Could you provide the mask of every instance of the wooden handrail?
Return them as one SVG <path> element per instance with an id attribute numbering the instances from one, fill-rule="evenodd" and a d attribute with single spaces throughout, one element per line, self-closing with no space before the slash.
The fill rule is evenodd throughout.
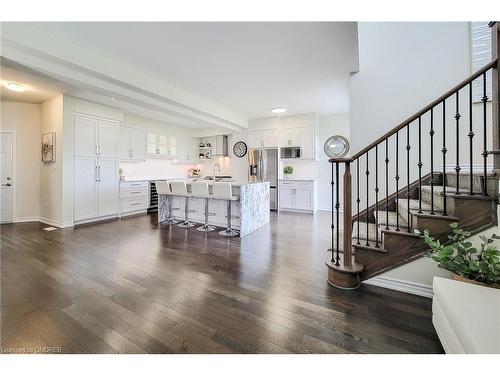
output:
<path id="1" fill-rule="evenodd" d="M 414 121 L 448 98 L 492 68 L 497 66 L 498 59 L 496 58 L 469 77 L 442 95 L 407 119 L 402 122 L 391 130 L 377 139 L 373 142 L 349 158 L 352 161 L 357 159 L 361 156 L 399 131 L 409 124 Z M 331 158 L 329 162 L 345 162 L 344 158 Z"/>

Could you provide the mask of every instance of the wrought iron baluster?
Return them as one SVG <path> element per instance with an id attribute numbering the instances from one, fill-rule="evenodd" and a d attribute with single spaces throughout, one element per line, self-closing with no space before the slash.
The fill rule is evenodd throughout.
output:
<path id="1" fill-rule="evenodd" d="M 389 163 L 388 152 L 388 140 L 386 137 L 385 144 L 385 203 L 386 223 L 386 227 L 387 231 L 389 228 L 389 224 L 388 226 L 389 220 L 389 210 L 388 189 L 388 183 L 389 177 L 388 167 Z"/>
<path id="2" fill-rule="evenodd" d="M 411 147 L 409 141 L 410 138 L 409 133 L 409 124 L 406 125 L 407 143 L 406 147 L 407 153 L 407 186 L 406 190 L 407 206 L 407 232 L 411 232 L 410 225 L 411 221 L 410 204 L 410 151 Z"/>
<path id="3" fill-rule="evenodd" d="M 488 195 L 487 188 L 487 158 L 488 154 L 487 147 L 487 102 L 488 98 L 486 94 L 486 73 L 483 73 L 483 96 L 481 100 L 483 103 L 483 150 L 482 154 L 483 158 L 483 195 L 486 196 Z"/>
<path id="4" fill-rule="evenodd" d="M 459 124 L 461 116 L 459 112 L 459 91 L 457 91 L 456 94 L 456 113 L 454 119 L 455 117 L 456 123 L 456 164 L 455 168 L 456 176 L 456 187 L 455 194 L 460 194 L 459 187 L 459 180 L 460 172 L 461 168 L 459 162 Z"/>
<path id="5" fill-rule="evenodd" d="M 357 200 L 356 198 L 357 206 L 357 244 L 360 245 L 360 192 L 359 188 L 360 184 L 359 163 L 359 157 L 356 161 L 357 171 Z"/>
<path id="6" fill-rule="evenodd" d="M 334 231 L 335 227 L 334 222 L 334 201 L 335 203 L 334 196 L 334 164 L 332 161 L 331 166 L 331 254 L 331 261 L 333 264 L 334 260 Z"/>
<path id="7" fill-rule="evenodd" d="M 418 120 L 418 156 L 419 160 L 417 165 L 419 169 L 418 174 L 419 172 L 419 208 L 418 213 L 422 213 L 422 170 L 423 162 L 422 164 L 421 143 L 421 117 L 419 117 Z"/>
<path id="8" fill-rule="evenodd" d="M 443 105 L 443 120 L 442 125 L 443 133 L 442 152 L 443 174 L 442 179 L 443 195 L 443 215 L 447 215 L 447 210 L 446 187 L 446 155 L 447 151 L 446 146 L 446 121 L 445 98 L 442 103 Z"/>
<path id="9" fill-rule="evenodd" d="M 339 241 L 340 243 L 339 228 L 340 227 L 339 218 L 340 201 L 339 192 L 339 164 L 341 163 L 336 163 L 336 191 L 337 201 L 335 206 L 336 208 L 336 222 L 337 226 L 336 231 L 337 242 L 336 251 L 336 260 L 335 265 L 338 266 L 340 265 L 339 260 L 340 259 L 339 254 Z"/>
<path id="10" fill-rule="evenodd" d="M 367 150 L 366 155 L 366 194 L 366 224 L 366 246 L 370 246 L 369 239 L 369 173 L 370 175 L 369 168 L 369 159 L 368 155 L 369 153 Z"/>
<path id="11" fill-rule="evenodd" d="M 398 156 L 399 150 L 399 132 L 397 131 L 395 135 L 396 135 L 396 156 L 395 160 L 396 168 L 396 174 L 395 178 L 396 186 L 396 194 L 395 198 L 396 210 L 396 231 L 400 231 L 399 224 L 399 178 L 400 180 L 399 171 L 399 160 Z"/>
<path id="12" fill-rule="evenodd" d="M 468 135 L 469 139 L 469 164 L 470 162 L 469 169 L 470 195 L 474 195 L 473 184 L 473 139 L 474 135 L 473 128 L 473 96 L 472 81 L 469 85 L 469 131 Z"/>
<path id="13" fill-rule="evenodd" d="M 434 143 L 434 134 L 435 134 L 433 121 L 434 119 L 433 112 L 433 108 L 431 108 L 430 113 L 430 133 L 429 131 L 430 139 L 430 146 L 431 150 L 430 157 L 430 163 L 431 175 L 430 180 L 431 194 L 430 192 L 431 198 L 430 196 L 431 202 L 431 207 L 430 214 L 434 214 L 434 187 L 435 183 L 434 176 L 434 172 L 433 170 L 434 166 L 433 157 L 434 151 L 433 147 Z"/>
<path id="14" fill-rule="evenodd" d="M 376 145 L 375 148 L 375 203 L 375 212 L 376 242 L 375 247 L 378 248 L 379 246 L 378 221 L 378 214 L 379 216 L 378 209 L 378 194 L 379 190 L 378 183 L 378 145 Z"/>

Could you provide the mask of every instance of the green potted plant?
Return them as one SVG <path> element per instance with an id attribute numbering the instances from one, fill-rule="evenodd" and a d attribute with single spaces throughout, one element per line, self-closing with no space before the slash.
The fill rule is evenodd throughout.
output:
<path id="1" fill-rule="evenodd" d="M 285 179 L 289 179 L 292 176 L 293 172 L 293 167 L 291 166 L 285 166 L 283 169 L 283 171 Z"/>
<path id="2" fill-rule="evenodd" d="M 496 288 L 500 288 L 500 251 L 493 243 L 495 239 L 500 239 L 500 236 L 494 234 L 489 238 L 485 236 L 479 236 L 482 242 L 478 250 L 467 238 L 471 236 L 470 232 L 460 229 L 457 223 L 452 223 L 450 226 L 453 233 L 447 236 L 451 244 L 444 245 L 439 240 L 432 237 L 426 229 L 423 233 L 416 231 L 431 248 L 425 255 L 438 263 L 438 267 L 451 271 L 453 279 Z"/>

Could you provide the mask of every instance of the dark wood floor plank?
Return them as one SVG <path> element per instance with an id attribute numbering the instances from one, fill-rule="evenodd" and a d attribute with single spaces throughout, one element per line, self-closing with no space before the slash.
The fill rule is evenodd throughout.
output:
<path id="1" fill-rule="evenodd" d="M 207 234 L 158 224 L 154 214 L 69 229 L 45 232 L 41 223 L 2 225 L 0 229 L 2 296 L 2 345 L 62 344 L 64 352 L 239 353 L 421 353 L 443 352 L 430 320 L 431 300 L 370 286 L 349 292 L 332 289 L 326 282 L 326 270 L 323 263 L 325 251 L 329 244 L 329 215 L 273 214 L 271 224 L 242 239 L 221 237 L 215 232 Z"/>

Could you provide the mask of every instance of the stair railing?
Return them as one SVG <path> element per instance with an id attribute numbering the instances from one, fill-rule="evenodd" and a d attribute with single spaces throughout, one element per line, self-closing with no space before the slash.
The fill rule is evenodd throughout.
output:
<path id="1" fill-rule="evenodd" d="M 337 158 L 330 158 L 332 199 L 331 208 L 331 250 L 331 255 L 327 261 L 329 283 L 340 288 L 349 289 L 358 287 L 363 266 L 356 263 L 352 248 L 353 240 L 357 245 L 378 248 L 381 242 L 378 231 L 379 217 L 379 156 L 384 157 L 385 170 L 383 179 L 385 222 L 385 230 L 401 231 L 399 209 L 402 199 L 406 199 L 406 231 L 411 233 L 411 211 L 416 210 L 422 214 L 422 168 L 429 165 L 430 205 L 429 214 L 434 215 L 448 216 L 447 202 L 447 170 L 446 165 L 449 148 L 455 153 L 454 172 L 456 180 L 456 190 L 448 193 L 473 195 L 478 193 L 474 187 L 474 155 L 482 161 L 481 195 L 488 196 L 488 182 L 487 157 L 493 155 L 493 174 L 500 173 L 500 123 L 498 57 L 500 49 L 499 24 L 491 21 L 490 26 L 492 34 L 492 61 L 460 83 L 351 157 Z M 440 143 L 441 149 L 442 177 L 439 183 L 442 190 L 442 207 L 436 208 L 434 200 L 434 191 L 438 185 L 436 177 L 434 147 Z M 466 192 L 460 189 L 461 153 L 460 146 L 468 142 L 469 184 Z M 491 73 L 492 101 L 492 135 L 491 144 L 492 150 L 488 150 L 487 77 Z M 480 119 L 475 121 L 473 107 L 474 98 L 473 94 L 476 83 L 482 90 Z M 356 163 L 355 216 L 356 224 L 353 229 L 351 166 Z M 360 193 L 360 169 L 365 163 L 366 187 L 361 191 L 366 193 L 363 204 L 364 211 L 360 211 L 361 198 Z M 412 147 L 410 133 L 415 128 L 418 135 L 416 160 L 412 160 L 410 153 Z M 410 169 L 414 162 L 418 170 L 418 179 L 415 185 L 410 183 Z M 425 165 L 422 156 L 422 144 L 428 140 L 430 146 L 430 155 L 425 155 L 429 163 Z M 410 207 L 411 190 L 418 188 L 418 206 Z M 462 118 L 460 102 L 465 98 L 467 102 L 468 116 L 466 121 Z M 392 206 L 396 212 L 396 222 L 394 227 L 389 227 L 389 210 Z M 339 193 L 340 184 L 339 175 L 343 168 L 343 204 L 340 200 Z M 375 241 L 369 241 L 370 222 L 375 225 Z M 424 118 L 429 126 L 428 138 L 423 137 Z M 340 249 L 340 215 L 342 211 L 343 239 Z M 400 197 L 400 182 L 402 176 L 405 182 L 404 196 Z M 366 230 L 365 241 L 361 241 L 360 231 Z M 366 228 L 360 228 L 360 219 L 365 219 Z M 370 197 L 372 195 L 374 208 L 370 209 Z M 370 171 L 370 160 L 373 165 L 375 174 Z M 449 110 L 451 105 L 454 111 L 452 119 Z M 477 140 L 477 132 L 481 133 L 480 143 Z M 441 133 L 440 140 L 435 137 L 437 132 Z M 388 185 L 391 178 L 394 182 L 394 186 Z M 436 116 L 440 111 L 441 119 Z M 391 154 L 394 158 L 391 166 Z M 400 144 L 405 148 L 400 151 Z M 372 212 L 374 218 L 369 217 Z"/>

